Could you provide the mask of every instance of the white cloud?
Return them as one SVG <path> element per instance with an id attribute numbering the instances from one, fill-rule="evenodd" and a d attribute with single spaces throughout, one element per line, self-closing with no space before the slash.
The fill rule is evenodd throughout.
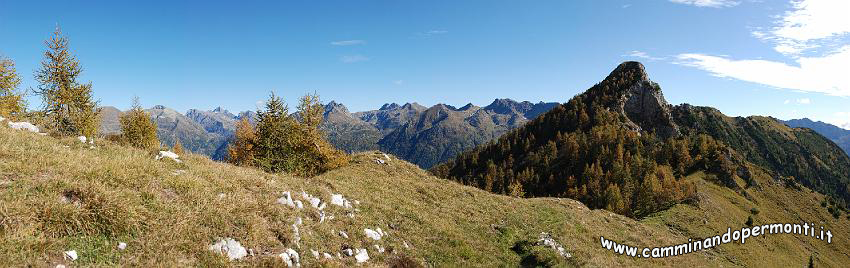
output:
<path id="1" fill-rule="evenodd" d="M 632 6 L 631 4 L 626 4 L 622 5 L 622 7 L 623 9 L 628 8 Z"/>
<path id="2" fill-rule="evenodd" d="M 417 35 L 421 37 L 431 37 L 433 36 L 446 34 L 449 32 L 446 30 L 428 30 L 430 31 L 420 32 L 415 35 Z"/>
<path id="3" fill-rule="evenodd" d="M 726 0 L 670 0 L 670 2 L 681 4 L 685 4 L 690 5 L 701 7 L 711 7 L 715 8 L 730 7 L 740 4 L 740 1 Z"/>
<path id="4" fill-rule="evenodd" d="M 808 98 L 800 98 L 802 99 L 798 99 L 795 101 L 799 104 L 811 104 L 811 100 Z"/>
<path id="5" fill-rule="evenodd" d="M 404 80 L 396 80 L 392 82 L 394 83 L 393 84 L 397 85 L 401 85 L 404 84 Z"/>
<path id="6" fill-rule="evenodd" d="M 345 56 L 340 57 L 340 61 L 344 63 L 353 63 L 371 60 L 369 58 L 362 55 L 347 55 Z"/>
<path id="7" fill-rule="evenodd" d="M 786 105 L 790 103 L 791 101 L 786 99 L 783 103 L 783 104 L 787 104 Z"/>
<path id="8" fill-rule="evenodd" d="M 645 52 L 634 50 L 622 56 L 627 57 L 640 58 L 649 60 L 653 61 L 660 60 L 664 60 L 665 58 L 654 57 Z"/>
<path id="9" fill-rule="evenodd" d="M 779 88 L 822 93 L 837 96 L 850 96 L 850 76 L 848 72 L 847 65 L 850 60 L 850 45 L 846 45 L 833 53 L 818 57 L 796 57 L 796 66 L 781 62 L 764 60 L 739 60 L 716 56 L 694 53 L 681 54 L 677 56 L 677 64 L 695 67 L 709 72 L 718 77 L 725 77 L 762 84 Z"/>
<path id="10" fill-rule="evenodd" d="M 361 45 L 366 43 L 366 41 L 362 40 L 343 40 L 341 41 L 335 41 L 330 43 L 331 45 L 338 46 L 346 46 L 357 45 Z"/>
<path id="11" fill-rule="evenodd" d="M 788 55 L 795 56 L 809 50 L 821 47 L 828 41 L 850 33 L 850 16 L 846 15 L 850 7 L 850 1 L 842 0 L 792 0 L 791 5 L 792 9 L 777 17 L 774 27 L 767 31 L 759 30 L 752 32 L 757 38 L 775 43 L 774 49 L 778 52 Z"/>

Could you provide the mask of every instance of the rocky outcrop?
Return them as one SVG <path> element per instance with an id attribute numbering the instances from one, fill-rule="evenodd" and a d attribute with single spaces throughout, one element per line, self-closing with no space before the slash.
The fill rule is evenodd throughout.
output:
<path id="1" fill-rule="evenodd" d="M 675 137 L 681 134 L 671 115 L 671 106 L 665 99 L 659 85 L 649 79 L 642 64 L 638 62 L 625 62 L 618 66 L 609 77 L 623 77 L 617 73 L 631 73 L 630 77 L 635 77 L 634 83 L 620 92 L 619 111 L 622 114 L 629 120 L 625 124 L 637 131 L 642 131 L 653 132 L 657 135 L 663 138 Z"/>

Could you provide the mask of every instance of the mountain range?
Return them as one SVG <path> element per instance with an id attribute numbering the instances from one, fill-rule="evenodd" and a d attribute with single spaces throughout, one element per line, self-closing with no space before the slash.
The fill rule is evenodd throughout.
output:
<path id="1" fill-rule="evenodd" d="M 384 104 L 380 109 L 352 113 L 342 104 L 332 101 L 324 106 L 324 121 L 321 126 L 331 143 L 338 148 L 350 152 L 380 150 L 397 155 L 401 158 L 426 168 L 445 161 L 464 151 L 489 141 L 522 124 L 559 104 L 542 102 L 532 103 L 527 101 L 519 102 L 508 99 L 496 99 L 489 105 L 481 108 L 470 103 L 460 108 L 440 103 L 429 108 L 414 102 L 401 105 L 394 103 Z M 235 130 L 236 121 L 246 118 L 253 122 L 257 113 L 247 110 L 236 115 L 220 107 L 207 111 L 192 109 L 183 114 L 162 105 L 158 105 L 146 110 L 158 125 L 158 135 L 163 145 L 172 146 L 180 139 L 182 146 L 193 152 L 210 156 L 214 161 L 226 158 L 226 148 Z M 108 106 L 102 109 L 101 134 L 116 134 L 120 132 L 118 121 L 121 111 L 114 107 Z"/>
<path id="2" fill-rule="evenodd" d="M 438 176 L 499 193 L 523 196 L 559 196 L 577 199 L 591 207 L 602 208 L 632 216 L 644 216 L 673 204 L 697 198 L 688 183 L 679 179 L 697 172 L 708 173 L 716 184 L 735 190 L 745 197 L 760 187 L 753 180 L 753 173 L 762 172 L 789 185 L 802 185 L 836 199 L 839 203 L 850 204 L 850 157 L 831 141 L 810 128 L 791 128 L 773 118 L 756 116 L 744 117 L 728 117 L 715 108 L 683 104 L 674 106 L 667 103 L 659 85 L 649 79 L 643 65 L 637 62 L 626 62 L 617 67 L 608 77 L 585 92 L 493 142 L 465 153 L 453 160 L 432 169 Z"/>
<path id="3" fill-rule="evenodd" d="M 850 130 L 820 121 L 814 121 L 808 118 L 804 118 L 800 119 L 795 119 L 783 121 L 787 126 L 796 127 L 808 128 L 815 131 L 834 142 L 848 154 L 850 154 Z"/>

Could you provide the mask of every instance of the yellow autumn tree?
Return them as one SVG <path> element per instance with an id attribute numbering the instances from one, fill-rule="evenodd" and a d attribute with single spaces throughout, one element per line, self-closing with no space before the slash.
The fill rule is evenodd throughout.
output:
<path id="1" fill-rule="evenodd" d="M 254 150 L 255 161 L 258 166 L 270 172 L 287 172 L 305 176 L 313 176 L 344 165 L 348 163 L 350 156 L 335 148 L 325 138 L 325 134 L 318 128 L 321 124 L 324 111 L 318 95 L 306 95 L 300 99 L 298 107 L 298 121 L 288 114 L 288 107 L 280 98 L 272 94 L 270 98 L 266 103 L 266 110 L 258 112 L 258 119 L 256 129 L 256 140 Z"/>
<path id="2" fill-rule="evenodd" d="M 18 91 L 21 80 L 15 69 L 15 63 L 10 59 L 4 57 L 0 57 L 0 116 L 13 119 L 14 120 L 22 116 L 26 105 L 23 99 L 23 94 Z"/>
<path id="3" fill-rule="evenodd" d="M 247 118 L 243 118 L 237 122 L 233 139 L 228 146 L 228 161 L 234 165 L 243 166 L 252 166 L 255 164 L 254 157 L 254 147 L 257 137 L 254 128 L 250 123 Z"/>
<path id="4" fill-rule="evenodd" d="M 121 142 L 134 147 L 149 150 L 159 149 L 160 143 L 157 137 L 157 125 L 143 109 L 139 103 L 138 97 L 133 100 L 133 108 L 120 116 L 119 121 L 121 128 Z"/>
<path id="5" fill-rule="evenodd" d="M 97 103 L 92 98 L 92 86 L 91 82 L 83 84 L 77 81 L 83 70 L 78 60 L 69 50 L 69 39 L 63 35 L 59 27 L 57 27 L 52 37 L 45 42 L 48 48 L 44 53 L 44 58 L 39 69 L 35 73 L 35 79 L 39 84 L 35 90 L 36 94 L 42 97 L 44 107 L 42 112 L 44 122 L 47 127 L 63 135 L 82 135 L 88 137 L 92 137 L 96 134 L 99 123 Z"/>

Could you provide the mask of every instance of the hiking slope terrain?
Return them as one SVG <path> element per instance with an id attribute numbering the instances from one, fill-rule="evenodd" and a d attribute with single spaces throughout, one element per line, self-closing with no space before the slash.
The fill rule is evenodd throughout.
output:
<path id="1" fill-rule="evenodd" d="M 674 258 L 649 260 L 621 257 L 599 247 L 599 237 L 618 233 L 631 234 L 614 238 L 633 245 L 662 245 L 680 243 L 687 239 L 661 225 L 645 224 L 602 210 L 590 210 L 575 200 L 551 198 L 520 199 L 497 195 L 434 177 L 412 164 L 378 153 L 357 154 L 350 165 L 312 178 L 299 178 L 281 174 L 267 174 L 256 169 L 236 167 L 191 154 L 180 156 L 180 164 L 169 159 L 156 160 L 150 152 L 122 147 L 105 142 L 91 147 L 72 138 L 59 139 L 0 127 L 0 264 L 7 266 L 33 265 L 134 266 L 284 266 L 279 255 L 289 249 L 299 252 L 301 265 L 351 266 L 357 259 L 343 255 L 346 249 L 367 249 L 369 258 L 367 265 L 381 266 L 402 260 L 437 266 L 516 266 L 522 263 L 561 266 L 649 266 L 700 265 L 712 260 L 732 264 L 709 253 L 696 253 Z M 210 250 L 210 246 L 223 238 L 232 238 L 252 254 L 233 261 Z M 572 256 L 567 259 L 536 243 L 542 232 L 550 233 Z M 280 203 L 285 191 L 304 205 L 300 210 Z M 328 204 L 321 211 L 309 203 L 305 193 Z M 381 240 L 366 237 L 367 230 L 384 229 Z M 334 205 L 332 197 L 338 193 L 350 207 Z M 79 259 L 72 261 L 63 258 L 63 252 L 72 250 L 78 254 Z M 116 248 L 121 241 L 127 244 L 126 249 Z M 319 259 L 313 257 L 311 250 L 321 253 Z M 386 164 L 380 164 L 374 159 L 385 159 Z"/>

